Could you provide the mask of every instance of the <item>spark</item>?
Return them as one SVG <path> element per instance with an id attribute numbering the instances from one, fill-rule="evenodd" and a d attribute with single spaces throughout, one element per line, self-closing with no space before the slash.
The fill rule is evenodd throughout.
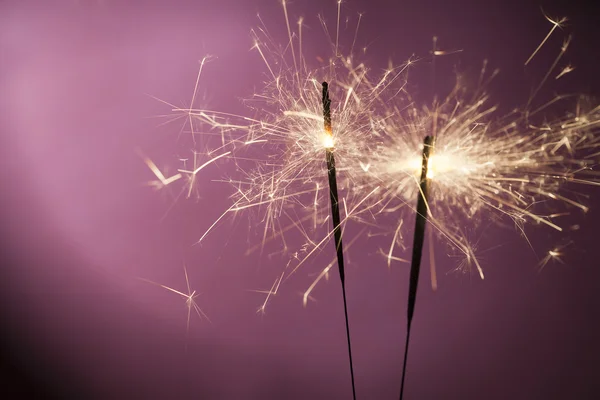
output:
<path id="1" fill-rule="evenodd" d="M 335 57 L 337 57 L 340 55 L 339 52 L 339 34 L 340 22 L 341 8 L 342 0 L 338 0 L 337 3 L 337 17 L 336 32 L 335 53 Z"/>
<path id="2" fill-rule="evenodd" d="M 200 62 L 200 65 L 196 80 L 192 97 L 190 103 L 190 110 L 194 106 L 201 75 L 205 64 L 213 58 L 211 55 L 204 56 Z M 195 135 L 193 127 L 194 126 L 191 113 L 188 113 L 188 120 L 190 125 L 191 131 L 192 140 L 193 140 L 195 145 Z"/>
<path id="3" fill-rule="evenodd" d="M 317 277 L 303 294 L 303 306 L 306 307 L 308 299 L 312 297 L 310 295 L 317 285 L 323 278 L 327 276 L 331 268 L 335 265 L 337 261 L 337 257 L 333 257 L 333 258 L 320 272 Z M 362 231 L 349 241 L 345 248 L 348 250 L 361 238 L 364 232 L 364 228 Z"/>
<path id="4" fill-rule="evenodd" d="M 155 282 L 144 278 L 139 278 L 139 279 L 157 286 L 161 287 L 166 290 L 176 294 L 180 296 L 185 299 L 187 309 L 186 332 L 186 336 L 189 332 L 190 321 L 192 310 L 196 312 L 200 320 L 206 319 L 209 322 L 211 322 L 207 315 L 206 315 L 198 305 L 195 299 L 202 293 L 196 293 L 196 290 L 191 290 L 186 266 L 185 267 L 185 263 L 183 267 L 186 283 L 187 293 L 182 292 L 175 289 L 171 287 L 161 284 Z"/>
<path id="5" fill-rule="evenodd" d="M 398 260 L 398 259 L 393 257 L 393 251 L 396 243 L 399 236 L 401 237 L 400 231 L 402 227 L 404 221 L 400 221 L 394 233 L 393 239 L 392 239 L 389 251 L 387 255 L 387 263 L 388 269 L 391 268 L 391 261 L 395 259 Z"/>
<path id="6" fill-rule="evenodd" d="M 188 192 L 187 197 L 190 197 L 193 189 L 196 176 L 198 172 L 199 172 L 207 166 L 213 163 L 219 159 L 224 157 L 230 154 L 232 152 L 228 151 L 221 154 L 209 160 L 197 167 L 192 171 L 183 169 L 179 169 L 178 172 L 188 175 Z M 197 164 L 197 153 L 194 152 L 194 164 Z"/>
<path id="7" fill-rule="evenodd" d="M 358 15 L 358 19 L 356 27 L 353 41 L 351 46 L 350 53 L 351 54 L 353 54 L 354 50 L 354 49 L 358 35 L 360 25 L 362 18 L 364 14 L 363 13 L 359 13 Z"/>
<path id="8" fill-rule="evenodd" d="M 569 64 L 568 65 L 564 67 L 560 73 L 554 78 L 557 80 L 561 78 L 561 77 L 573 71 L 575 68 L 573 65 Z"/>
<path id="9" fill-rule="evenodd" d="M 178 180 L 183 176 L 179 173 L 178 173 L 168 178 L 166 178 L 162 172 L 151 159 L 146 156 L 142 153 L 140 149 L 136 149 L 136 151 L 143 160 L 148 167 L 158 179 L 158 181 L 151 181 L 147 184 L 158 189 L 161 189 Z"/>
<path id="10" fill-rule="evenodd" d="M 291 50 L 293 59 L 294 67 L 297 71 L 297 66 L 296 57 L 293 44 L 293 34 L 292 36 L 289 20 L 287 6 L 287 2 L 286 0 L 282 0 L 283 10 L 284 10 L 285 18 L 287 29 L 289 40 L 289 46 Z"/>
<path id="11" fill-rule="evenodd" d="M 568 36 L 564 41 L 560 51 L 555 60 L 544 77 L 531 96 L 529 100 L 528 105 L 530 105 L 535 97 L 539 91 L 543 86 L 550 75 L 562 57 L 566 52 L 570 44 L 572 36 Z"/>
<path id="12" fill-rule="evenodd" d="M 562 28 L 568 19 L 565 17 L 555 20 L 551 19 L 549 16 L 544 14 L 544 16 L 552 25 L 552 27 L 546 36 L 526 61 L 524 65 L 528 65 L 528 64 L 547 41 L 555 30 L 557 28 Z"/>
<path id="13" fill-rule="evenodd" d="M 264 314 L 268 303 L 271 298 L 271 296 L 275 296 L 276 295 L 278 291 L 285 273 L 285 270 L 274 282 L 270 289 L 267 291 L 261 290 L 253 290 L 254 292 L 266 294 L 267 295 L 262 305 L 257 309 L 257 313 Z"/>
<path id="14" fill-rule="evenodd" d="M 568 242 L 568 243 L 556 247 L 551 250 L 549 250 L 542 260 L 538 263 L 538 268 L 540 272 L 549 262 L 554 261 L 559 263 L 564 264 L 563 260 L 561 258 L 564 254 L 564 249 L 573 242 Z"/>

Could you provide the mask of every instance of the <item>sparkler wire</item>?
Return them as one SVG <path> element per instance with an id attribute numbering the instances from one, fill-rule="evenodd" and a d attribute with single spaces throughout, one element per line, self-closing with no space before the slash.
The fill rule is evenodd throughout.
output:
<path id="1" fill-rule="evenodd" d="M 428 166 L 431 151 L 434 145 L 434 136 L 427 136 L 424 141 L 423 156 L 420 183 L 420 193 L 417 204 L 415 228 L 413 244 L 412 260 L 410 273 L 409 286 L 409 292 L 407 314 L 407 329 L 400 394 L 399 400 L 403 399 L 407 360 L 412 322 L 415 306 L 418 284 L 423 244 L 424 244 L 425 230 L 427 219 L 428 207 L 427 202 L 429 178 L 427 178 Z"/>
<path id="2" fill-rule="evenodd" d="M 342 234 L 340 224 L 339 199 L 337 188 L 335 159 L 333 151 L 333 147 L 326 147 L 326 155 L 330 193 L 334 237 L 336 249 L 338 265 L 341 282 L 343 298 L 347 339 L 351 378 L 353 395 L 353 399 L 356 400 L 356 396 L 354 376 L 352 356 L 350 334 L 347 307 L 345 279 L 342 239 Z M 322 89 L 324 127 L 327 134 L 332 135 L 331 114 L 328 82 L 323 82 Z"/>

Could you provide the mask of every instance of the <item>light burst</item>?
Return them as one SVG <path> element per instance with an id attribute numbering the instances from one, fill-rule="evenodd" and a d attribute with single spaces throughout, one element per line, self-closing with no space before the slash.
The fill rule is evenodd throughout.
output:
<path id="1" fill-rule="evenodd" d="M 600 185 L 597 172 L 591 169 L 595 164 L 593 151 L 600 145 L 596 132 L 600 126 L 600 107 L 588 107 L 586 98 L 580 98 L 575 111 L 557 119 L 535 123 L 536 118 L 542 111 L 563 98 L 558 97 L 534 110 L 516 110 L 503 117 L 497 117 L 497 108 L 482 90 L 478 90 L 472 99 L 465 98 L 467 89 L 458 85 L 451 95 L 431 109 L 412 106 L 402 111 L 395 109 L 392 118 L 386 118 L 381 131 L 387 135 L 371 159 L 369 173 L 372 182 L 385 187 L 381 194 L 386 200 L 382 212 L 403 207 L 409 209 L 418 192 L 416 177 L 420 169 L 421 140 L 429 131 L 436 136 L 435 150 L 429 161 L 428 179 L 432 182 L 428 202 L 431 214 L 429 218 L 437 233 L 462 253 L 467 260 L 466 266 L 475 266 L 483 279 L 483 270 L 463 229 L 467 220 L 472 227 L 483 221 L 499 221 L 506 216 L 521 226 L 526 222 L 544 225 L 558 231 L 563 230 L 559 221 L 566 213 L 549 212 L 556 207 L 575 208 L 587 213 L 588 207 L 580 202 L 567 183 Z"/>
<path id="2" fill-rule="evenodd" d="M 349 221 L 361 225 L 370 237 L 387 234 L 392 243 L 379 246 L 389 268 L 393 262 L 407 262 L 397 252 L 407 250 L 404 241 L 405 219 L 414 214 L 414 205 L 418 195 L 423 137 L 435 136 L 435 149 L 428 162 L 430 234 L 444 241 L 462 256 L 458 263 L 458 270 L 468 271 L 474 268 L 483 279 L 484 273 L 472 239 L 466 233 L 466 227 L 477 227 L 483 222 L 499 223 L 508 218 L 525 237 L 525 226 L 535 223 L 562 232 L 561 218 L 575 208 L 585 212 L 589 209 L 572 190 L 572 184 L 600 185 L 597 172 L 592 169 L 599 154 L 600 107 L 584 97 L 578 97 L 573 111 L 563 112 L 575 97 L 559 96 L 534 107 L 540 89 L 552 74 L 558 79 L 574 69 L 570 64 L 557 72 L 557 66 L 568 49 L 569 39 L 565 41 L 553 63 L 524 106 L 506 115 L 499 115 L 499 106 L 485 90 L 498 71 L 488 72 L 485 62 L 477 85 L 469 86 L 458 76 L 454 90 L 441 100 L 429 105 L 418 105 L 407 91 L 408 73 L 420 61 L 414 57 L 377 75 L 353 53 L 362 15 L 358 16 L 349 55 L 344 55 L 340 34 L 341 2 L 337 2 L 337 20 L 333 39 L 323 17 L 318 17 L 331 47 L 331 57 L 316 68 L 310 67 L 306 53 L 309 46 L 303 33 L 304 19 L 292 24 L 286 1 L 282 2 L 287 37 L 282 46 L 272 38 L 264 22 L 251 31 L 252 48 L 265 64 L 267 80 L 263 88 L 245 101 L 249 111 L 248 116 L 198 108 L 193 105 L 205 60 L 201 62 L 191 106 L 171 109 L 191 124 L 192 136 L 211 134 L 221 137 L 220 146 L 209 151 L 207 159 L 167 179 L 148 158 L 145 162 L 157 177 L 155 186 L 164 187 L 176 181 L 187 182 L 184 192 L 189 198 L 201 169 L 222 158 L 235 163 L 236 173 L 220 181 L 232 185 L 232 205 L 200 236 L 199 243 L 227 216 L 250 212 L 261 220 L 262 239 L 259 245 L 247 249 L 246 254 L 263 248 L 269 241 L 279 239 L 290 258 L 266 295 L 261 312 L 286 280 L 320 250 L 334 236 L 332 231 L 322 234 L 329 220 L 327 186 L 323 154 L 327 148 L 334 152 L 337 164 L 343 230 Z M 321 81 L 328 81 L 332 104 L 331 115 L 335 133 L 323 129 Z M 526 62 L 530 63 L 556 29 L 564 26 L 565 19 L 546 19 L 552 24 L 550 31 Z M 305 305 L 316 285 L 330 271 L 331 263 L 322 268 L 303 296 Z M 290 231 L 298 231 L 304 240 L 301 250 L 289 248 L 286 238 Z M 438 49 L 435 38 L 431 59 L 462 51 Z M 392 229 L 383 228 L 391 215 L 396 222 Z M 431 256 L 432 283 L 435 287 L 436 275 Z"/>

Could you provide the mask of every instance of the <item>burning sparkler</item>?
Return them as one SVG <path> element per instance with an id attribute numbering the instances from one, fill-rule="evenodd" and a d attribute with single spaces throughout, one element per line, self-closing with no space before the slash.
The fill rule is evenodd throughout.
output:
<path id="1" fill-rule="evenodd" d="M 346 299 L 341 225 L 353 221 L 363 226 L 360 234 L 347 244 L 351 245 L 367 229 L 377 229 L 382 219 L 396 217 L 392 240 L 386 255 L 388 265 L 403 258 L 394 256 L 394 249 L 401 244 L 405 218 L 414 212 L 413 203 L 417 201 L 407 315 L 407 328 L 400 399 L 403 395 L 411 327 L 414 314 L 426 222 L 429 230 L 463 257 L 456 269 L 467 272 L 474 270 L 484 279 L 483 267 L 464 228 L 466 219 L 471 228 L 483 220 L 512 220 L 525 238 L 525 223 L 534 223 L 560 231 L 563 212 L 541 207 L 546 202 L 587 212 L 588 208 L 566 184 L 573 183 L 600 186 L 599 174 L 591 169 L 600 153 L 600 107 L 580 98 L 574 110 L 559 118 L 549 118 L 543 114 L 568 97 L 558 96 L 537 107 L 533 101 L 550 76 L 558 79 L 574 69 L 570 64 L 559 72 L 555 70 L 568 48 L 569 40 L 564 43 L 555 60 L 525 106 L 498 117 L 498 107 L 484 89 L 498 71 L 488 74 L 485 62 L 476 87 L 469 87 L 459 78 L 453 91 L 429 107 L 416 105 L 406 89 L 408 68 L 416 62 L 412 59 L 374 78 L 366 64 L 357 62 L 353 54 L 344 56 L 339 43 L 340 5 L 338 1 L 336 36 L 332 42 L 333 55 L 325 67 L 309 68 L 304 52 L 307 46 L 302 41 L 303 19 L 299 20 L 294 33 L 285 1 L 282 2 L 288 38 L 283 49 L 271 38 L 264 24 L 252 32 L 253 47 L 264 62 L 270 81 L 246 103 L 254 112 L 253 116 L 193 108 L 203 65 L 202 61 L 190 108 L 171 107 L 191 124 L 192 137 L 208 130 L 221 136 L 221 146 L 208 152 L 206 160 L 195 159 L 192 167 L 179 169 L 177 174 L 167 178 L 149 158 L 143 159 L 158 179 L 151 184 L 159 189 L 177 182 L 188 182 L 182 193 L 192 194 L 199 171 L 220 159 L 233 161 L 239 175 L 222 180 L 233 187 L 232 204 L 200 237 L 199 243 L 228 215 L 254 211 L 262 221 L 262 241 L 246 251 L 247 255 L 275 238 L 283 241 L 284 252 L 288 251 L 286 237 L 289 231 L 299 231 L 305 241 L 300 251 L 289 251 L 290 257 L 269 291 L 259 291 L 266 296 L 258 311 L 262 313 L 284 282 L 333 238 L 342 287 L 353 392 L 356 399 Z M 335 264 L 335 258 L 320 271 L 303 296 L 304 305 L 317 284 Z M 548 19 L 554 26 L 524 64 L 529 64 L 548 39 L 567 19 Z M 541 269 L 551 260 L 561 261 L 563 247 L 554 247 L 540 262 Z M 318 229 L 329 226 L 324 202 L 330 201 L 333 230 L 322 236 Z M 189 316 L 192 306 L 201 315 L 191 295 L 159 285 L 186 298 Z M 438 49 L 435 39 L 432 58 L 456 52 Z M 326 154 L 328 182 L 323 175 L 323 150 Z M 436 272 L 431 256 L 432 286 Z M 330 95 L 344 100 L 331 104 Z M 345 134 L 333 136 L 332 124 L 336 130 Z M 432 151 L 434 137 L 425 135 L 435 135 L 435 155 Z M 330 32 L 321 18 L 325 33 Z M 352 47 L 356 41 L 359 17 Z M 341 167 L 336 170 L 336 157 Z M 324 189 L 329 184 L 329 197 Z"/>
<path id="2" fill-rule="evenodd" d="M 293 57 L 291 63 L 270 37 L 265 25 L 253 30 L 254 48 L 264 61 L 271 78 L 264 89 L 246 102 L 258 115 L 251 117 L 189 107 L 185 109 L 173 108 L 176 112 L 185 114 L 194 125 L 193 131 L 197 134 L 207 127 L 220 133 L 222 138 L 222 146 L 212 151 L 233 161 L 243 176 L 222 180 L 234 186 L 233 203 L 200 237 L 199 242 L 227 215 L 252 210 L 262 218 L 263 233 L 260 248 L 275 238 L 282 238 L 286 250 L 285 233 L 291 229 L 299 231 L 306 238 L 306 250 L 295 266 L 290 265 L 284 281 L 321 248 L 332 236 L 337 247 L 341 237 L 341 224 L 353 219 L 358 220 L 377 204 L 377 187 L 365 190 L 354 184 L 356 177 L 368 167 L 367 155 L 375 142 L 369 140 L 374 124 L 373 110 L 398 95 L 406 81 L 406 73 L 412 61 L 397 67 L 390 67 L 376 80 L 370 79 L 368 68 L 363 64 L 356 64 L 353 56 L 343 57 L 338 48 L 327 66 L 312 70 L 306 64 L 301 42 L 294 50 L 294 37 L 302 38 L 302 21 L 299 21 L 297 35 L 290 31 L 289 38 Z M 333 137 L 331 130 L 331 116 L 328 120 L 329 129 L 323 130 L 323 106 L 319 92 L 322 77 L 330 81 L 326 91 L 342 99 L 334 107 L 328 106 L 336 126 L 345 135 Z M 329 201 L 325 188 L 332 179 L 344 194 L 332 200 L 334 229 L 319 241 L 310 236 L 328 223 L 328 216 L 323 214 L 323 202 Z M 336 159 L 344 167 L 331 174 L 331 168 L 326 182 L 322 172 L 322 151 L 326 150 L 328 166 L 334 165 L 333 154 L 334 145 Z M 181 177 L 188 177 L 192 183 L 195 174 L 187 170 L 180 170 Z M 283 3 L 286 24 L 290 27 L 286 3 Z M 341 218 L 339 209 L 342 204 L 345 215 Z M 344 272 L 342 264 L 340 268 L 342 280 Z M 189 194 L 192 188 L 191 182 L 187 189 Z"/>
<path id="3" fill-rule="evenodd" d="M 199 242 L 227 215 L 253 210 L 263 222 L 261 243 L 247 251 L 260 248 L 275 238 L 281 239 L 287 251 L 286 237 L 291 229 L 299 232 L 305 240 L 301 253 L 291 251 L 296 264 L 285 263 L 285 276 L 277 281 L 277 288 L 333 237 L 337 247 L 341 237 L 341 225 L 352 220 L 376 230 L 380 219 L 390 215 L 398 216 L 392 241 L 386 254 L 388 265 L 395 260 L 394 250 L 402 236 L 403 221 L 419 192 L 418 178 L 423 137 L 434 131 L 436 136 L 436 153 L 429 158 L 427 180 L 431 183 L 428 197 L 430 234 L 436 234 L 463 256 L 458 269 L 467 271 L 473 268 L 484 278 L 483 269 L 463 228 L 465 218 L 475 227 L 480 220 L 510 218 L 524 235 L 523 223 L 530 222 L 561 230 L 559 212 L 548 212 L 540 206 L 550 201 L 587 212 L 587 207 L 573 194 L 563 189 L 566 183 L 600 185 L 597 173 L 591 170 L 600 142 L 596 133 L 600 125 L 600 107 L 588 106 L 583 98 L 574 111 L 561 118 L 546 120 L 543 113 L 567 97 L 559 97 L 533 108 L 533 96 L 525 106 L 503 117 L 497 116 L 497 107 L 485 91 L 486 85 L 497 73 L 487 74 L 485 63 L 477 87 L 468 87 L 459 79 L 454 90 L 440 102 L 431 107 L 418 107 L 406 91 L 407 70 L 416 60 L 388 69 L 375 79 L 366 64 L 357 62 L 353 54 L 343 57 L 339 39 L 340 1 L 335 38 L 331 39 L 333 55 L 326 66 L 311 70 L 304 53 L 307 47 L 302 38 L 303 20 L 299 20 L 295 32 L 284 0 L 283 7 L 288 37 L 283 49 L 271 37 L 264 23 L 252 32 L 253 47 L 264 62 L 269 76 L 267 84 L 246 103 L 256 114 L 248 116 L 194 108 L 172 108 L 193 123 L 193 132 L 200 135 L 205 126 L 221 135 L 221 145 L 210 153 L 209 160 L 232 159 L 241 175 L 222 180 L 234 187 L 233 204 L 200 237 Z M 322 171 L 322 151 L 326 150 L 328 163 L 334 146 L 336 160 L 344 167 L 337 169 L 336 178 L 341 194 L 332 205 L 342 203 L 344 214 L 337 222 L 333 212 L 333 230 L 320 240 L 313 237 L 328 222 L 322 204 L 330 199 L 323 189 L 327 186 Z M 323 78 L 329 82 L 327 90 L 342 100 L 331 109 L 336 129 L 345 133 L 335 137 L 322 127 L 322 104 L 318 95 Z M 177 180 L 188 177 L 189 192 L 200 165 L 178 171 Z M 554 26 L 529 59 L 528 64 L 546 41 L 566 20 L 549 20 Z M 540 85 L 544 84 L 568 48 L 568 40 Z M 454 53 L 436 48 L 431 57 Z M 162 186 L 170 179 L 157 175 Z M 570 71 L 570 66 L 554 76 L 559 77 Z M 305 300 L 320 276 L 303 296 Z M 353 37 L 353 49 L 361 18 Z M 321 20 L 324 30 L 329 35 L 326 24 Z"/>
<path id="4" fill-rule="evenodd" d="M 369 172 L 380 185 L 384 184 L 386 190 L 381 194 L 386 199 L 383 211 L 404 207 L 419 194 L 414 181 L 418 170 L 419 138 L 436 124 L 436 151 L 429 161 L 428 177 L 432 182 L 428 202 L 432 210 L 429 220 L 436 233 L 462 254 L 467 262 L 463 266 L 466 270 L 474 266 L 483 279 L 483 270 L 459 222 L 465 218 L 475 225 L 483 218 L 507 217 L 513 220 L 525 235 L 521 224 L 527 220 L 561 231 L 562 227 L 557 220 L 563 213 L 544 213 L 541 202 L 554 201 L 586 212 L 589 208 L 563 190 L 564 184 L 571 182 L 598 186 L 597 172 L 592 171 L 594 152 L 600 145 L 596 132 L 600 125 L 600 107 L 586 108 L 584 98 L 580 102 L 575 111 L 563 118 L 538 124 L 533 122 L 538 113 L 562 98 L 557 98 L 536 109 L 525 112 L 514 112 L 503 118 L 494 119 L 496 107 L 488 105 L 489 97 L 481 92 L 471 101 L 464 99 L 464 88 L 457 87 L 453 93 L 433 111 L 412 107 L 404 113 L 398 112 L 385 122 L 386 142 L 372 157 Z"/>
<path id="5" fill-rule="evenodd" d="M 407 315 L 407 330 L 402 375 L 400 395 L 400 400 L 403 398 L 405 377 L 412 321 L 415 307 L 423 245 L 425 238 L 425 229 L 427 220 L 428 208 L 427 202 L 429 181 L 430 177 L 428 173 L 429 168 L 428 164 L 431 159 L 431 154 L 435 139 L 431 136 L 426 136 L 424 143 L 420 182 L 419 186 L 420 192 L 418 197 L 415 226 L 412 255 L 412 260 L 410 273 Z"/>
<path id="6" fill-rule="evenodd" d="M 344 264 L 343 255 L 342 234 L 340 224 L 339 202 L 336 178 L 336 169 L 333 142 L 333 134 L 331 122 L 331 101 L 329 97 L 328 82 L 323 82 L 322 100 L 323 104 L 324 127 L 327 137 L 325 142 L 326 148 L 326 155 L 328 174 L 332 215 L 333 228 L 338 265 L 342 288 L 347 339 L 353 396 L 356 400 L 356 395 L 354 379 L 350 334 L 347 307 Z"/>

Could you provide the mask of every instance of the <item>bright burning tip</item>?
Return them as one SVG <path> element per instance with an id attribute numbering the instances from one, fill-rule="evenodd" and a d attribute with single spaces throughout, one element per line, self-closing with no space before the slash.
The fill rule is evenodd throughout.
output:
<path id="1" fill-rule="evenodd" d="M 452 157 L 445 155 L 433 154 L 429 157 L 428 161 L 427 178 L 431 179 L 438 175 L 455 171 L 461 169 L 460 160 L 456 159 Z"/>
<path id="2" fill-rule="evenodd" d="M 334 141 L 332 136 L 330 133 L 326 132 L 323 136 L 323 143 L 324 147 L 328 149 L 332 149 L 334 146 Z"/>
<path id="3" fill-rule="evenodd" d="M 444 174 L 455 174 L 460 173 L 465 174 L 469 173 L 469 169 L 465 160 L 456 156 L 440 154 L 432 154 L 428 159 L 427 179 L 431 179 Z M 409 170 L 414 171 L 415 175 L 420 175 L 422 166 L 422 162 L 420 157 L 416 156 L 410 160 L 408 168 Z"/>

